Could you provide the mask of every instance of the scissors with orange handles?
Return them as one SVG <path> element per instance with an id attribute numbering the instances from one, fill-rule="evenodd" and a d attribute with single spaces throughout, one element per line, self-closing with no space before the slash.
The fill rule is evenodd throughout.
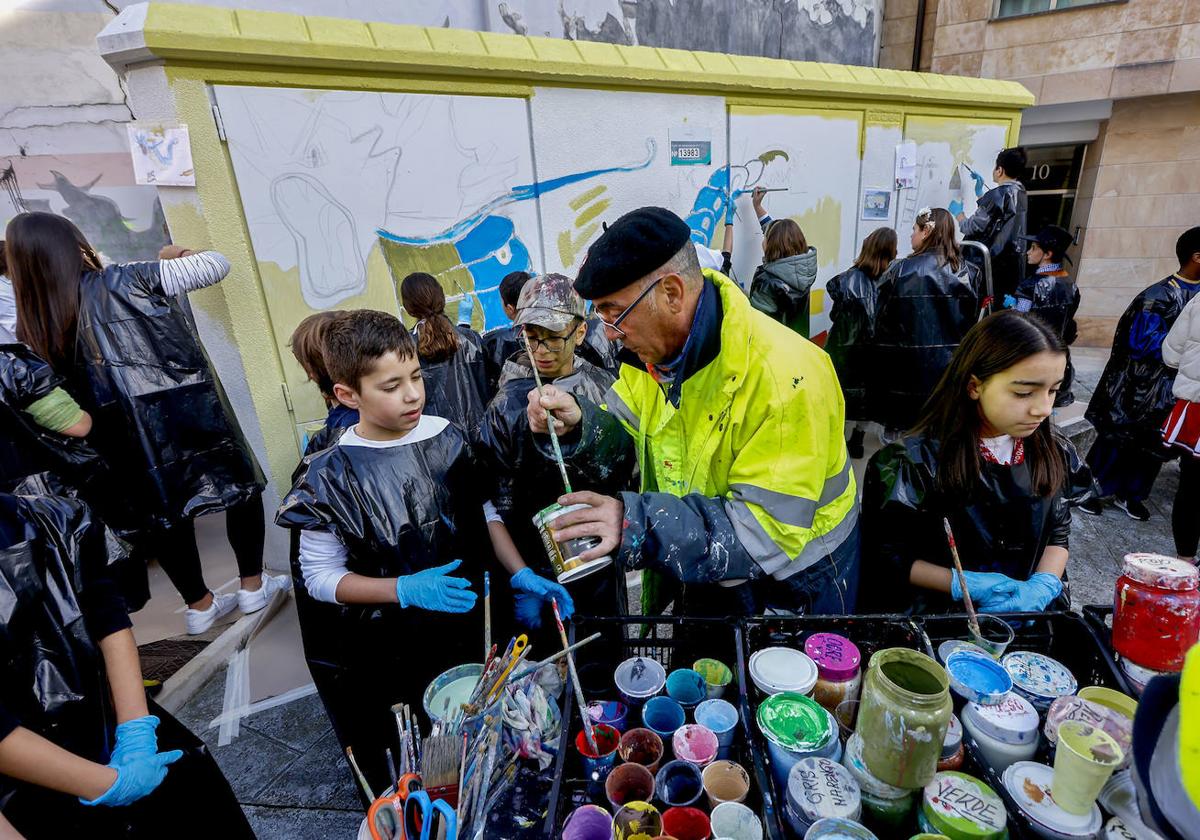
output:
<path id="1" fill-rule="evenodd" d="M 397 781 L 395 794 L 381 796 L 375 800 L 368 811 L 367 820 L 372 840 L 405 840 L 403 825 L 405 805 L 410 795 L 422 791 L 422 781 L 420 776 L 414 773 L 407 773 Z"/>

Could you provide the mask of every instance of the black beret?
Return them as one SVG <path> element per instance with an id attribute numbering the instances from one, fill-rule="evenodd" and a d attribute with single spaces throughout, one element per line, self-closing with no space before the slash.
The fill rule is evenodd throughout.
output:
<path id="1" fill-rule="evenodd" d="M 592 245 L 574 283 L 575 290 L 585 299 L 593 299 L 617 292 L 664 265 L 691 240 L 691 231 L 687 224 L 672 211 L 659 207 L 643 207 L 619 217 Z"/>

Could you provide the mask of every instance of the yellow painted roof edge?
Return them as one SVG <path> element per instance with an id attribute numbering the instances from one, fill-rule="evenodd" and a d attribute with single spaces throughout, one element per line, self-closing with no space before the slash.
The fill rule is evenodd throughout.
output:
<path id="1" fill-rule="evenodd" d="M 471 77 L 534 84 L 657 89 L 682 87 L 716 94 L 884 100 L 912 103 L 949 104 L 971 103 L 982 110 L 1025 108 L 1035 99 L 1020 83 L 853 66 L 649 47 L 627 47 L 603 43 L 380 23 L 324 17 L 168 3 L 150 3 L 142 32 L 147 49 L 157 58 L 170 63 L 275 66 L 383 74 L 398 77 Z"/>

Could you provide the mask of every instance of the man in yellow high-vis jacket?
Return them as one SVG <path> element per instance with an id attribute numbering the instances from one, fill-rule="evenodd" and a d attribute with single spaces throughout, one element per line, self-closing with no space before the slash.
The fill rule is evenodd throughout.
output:
<path id="1" fill-rule="evenodd" d="M 574 286 L 604 321 L 609 338 L 624 342 L 620 376 L 600 407 L 548 386 L 541 397 L 531 391 L 528 417 L 543 453 L 548 453 L 547 410 L 553 415 L 569 462 L 585 474 L 606 475 L 638 463 L 642 487 L 615 498 L 583 491 L 560 498 L 562 504 L 585 503 L 591 507 L 565 515 L 555 522 L 558 537 L 598 536 L 601 541 L 586 557 L 613 553 L 625 569 L 652 569 L 685 585 L 677 614 L 730 615 L 779 610 L 816 613 L 848 613 L 854 610 L 858 573 L 857 489 L 843 438 L 844 402 L 831 361 L 821 349 L 751 307 L 743 292 L 722 274 L 699 268 L 687 225 L 668 209 L 643 207 L 620 218 L 592 245 Z"/>

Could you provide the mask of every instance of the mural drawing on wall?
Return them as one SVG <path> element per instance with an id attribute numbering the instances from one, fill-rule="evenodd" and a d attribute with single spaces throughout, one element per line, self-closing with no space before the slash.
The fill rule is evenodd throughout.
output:
<path id="1" fill-rule="evenodd" d="M 951 199 L 951 181 L 959 165 L 964 163 L 977 172 L 991 173 L 996 155 L 1004 147 L 1008 126 L 1007 122 L 972 121 L 959 118 L 912 116 L 906 120 L 904 131 L 905 140 L 916 145 L 915 187 L 901 191 L 897 229 L 902 233 L 909 231 L 919 209 L 923 207 L 947 207 Z"/>

